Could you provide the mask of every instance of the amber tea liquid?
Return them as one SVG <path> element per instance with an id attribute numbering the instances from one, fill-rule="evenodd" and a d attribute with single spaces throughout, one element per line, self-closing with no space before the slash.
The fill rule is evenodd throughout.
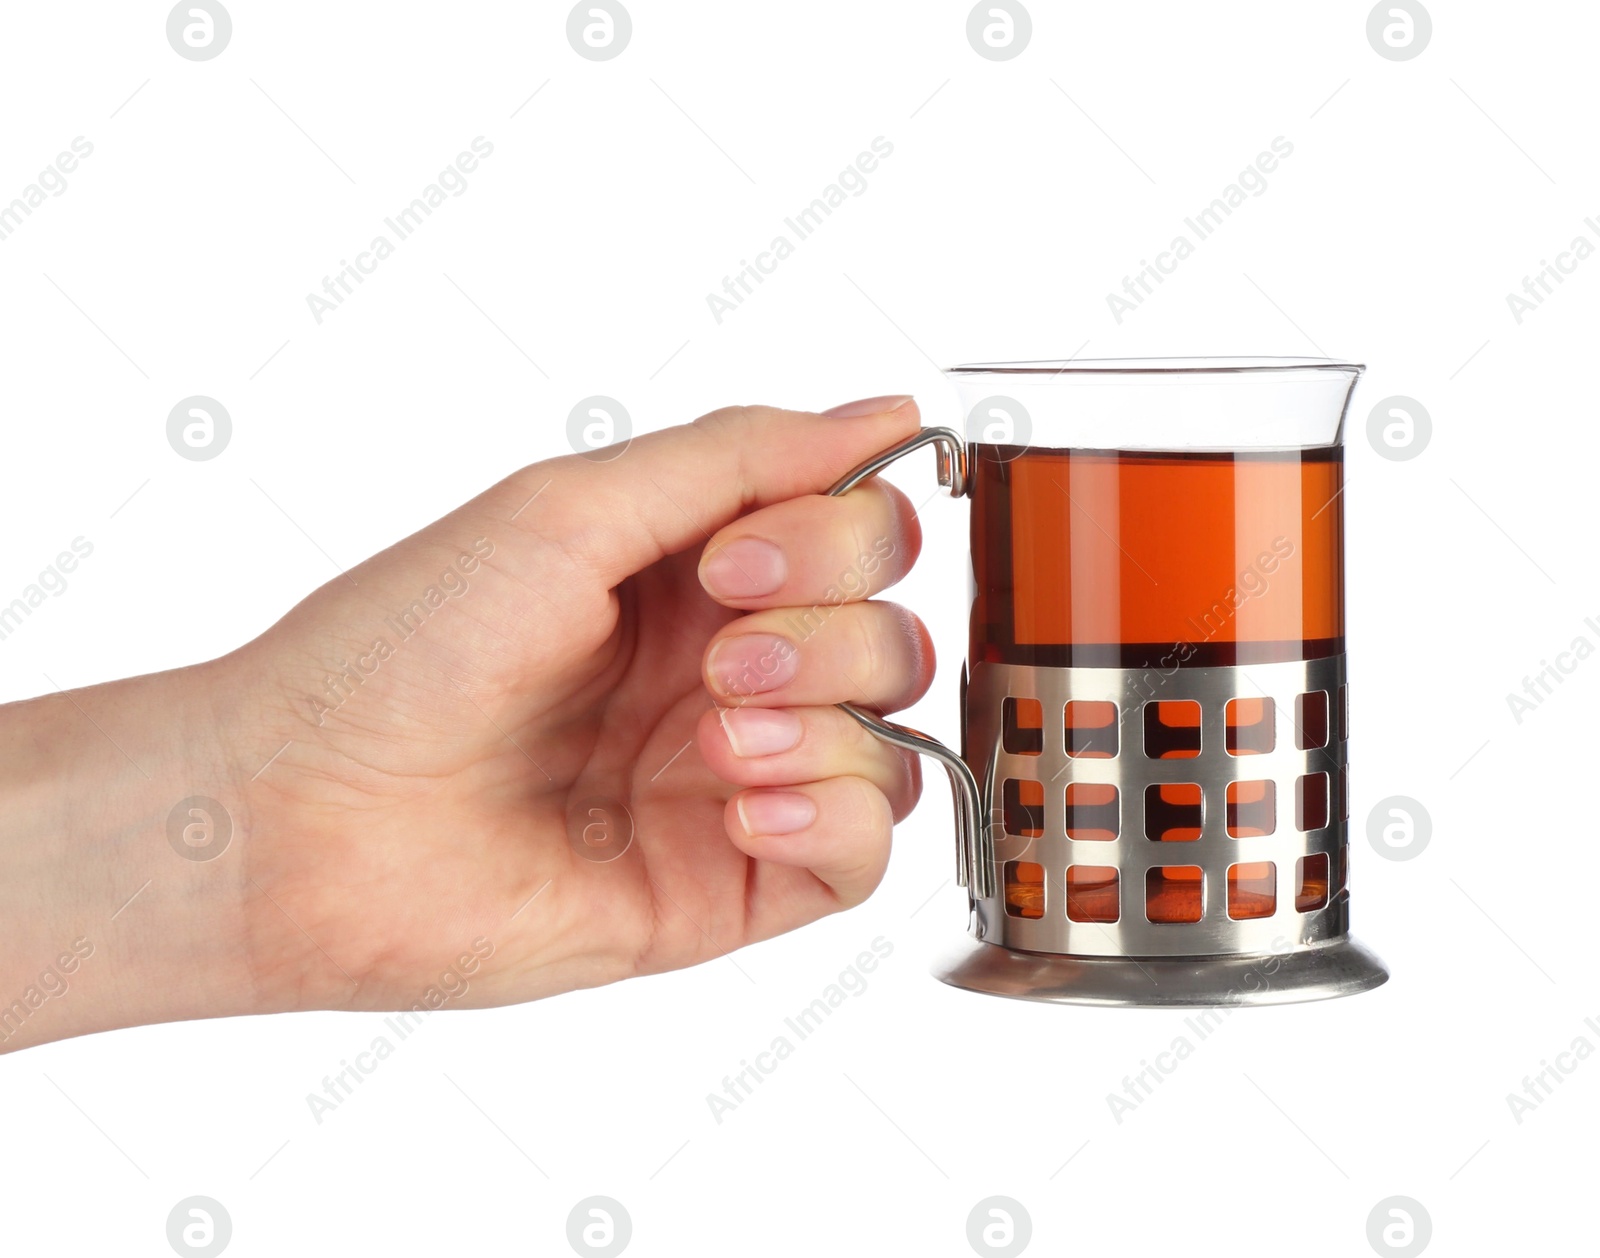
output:
<path id="1" fill-rule="evenodd" d="M 1342 447 L 1285 451 L 1222 453 L 1158 453 L 1115 451 L 1028 451 L 974 444 L 971 538 L 975 588 L 970 634 L 971 660 L 1054 666 L 1156 667 L 1226 665 L 1318 658 L 1343 651 L 1342 535 Z"/>
<path id="2" fill-rule="evenodd" d="M 970 627 L 970 663 L 1150 669 L 1155 694 L 1160 676 L 1173 668 L 1244 665 L 1325 657 L 1344 650 L 1342 447 L 1240 452 L 1057 451 L 974 444 L 969 449 L 974 492 L 970 534 L 974 587 Z M 1162 759 L 1198 755 L 1198 713 L 1185 704 L 1153 702 L 1145 707 L 1145 747 Z M 1150 919 L 1181 921 L 1198 912 L 1199 871 L 1162 873 L 1163 885 L 1150 887 Z M 1109 717 L 1091 710 L 1110 705 L 1074 704 L 1064 718 L 1079 754 L 1105 754 Z M 1066 892 L 1086 920 L 1116 920 L 1116 885 L 1110 878 L 1098 885 L 1089 869 Z M 1012 911 L 1030 917 L 1043 912 L 1043 869 L 1024 865 L 1022 876 L 1008 876 L 1005 894 Z M 1231 750 L 1247 751 L 1269 717 L 1242 699 L 1229 706 L 1227 734 Z M 1159 837 L 1184 841 L 1182 787 L 1162 787 L 1159 808 L 1174 824 Z M 1019 707 L 1007 738 L 1043 737 L 1043 714 Z M 1230 831 L 1248 835 L 1252 799 L 1229 793 Z M 1083 798 L 1068 807 L 1091 838 L 1096 805 L 1091 789 L 1075 788 Z M 1325 713 L 1296 713 L 1296 720 L 1330 720 Z M 1251 887 L 1241 886 L 1240 903 L 1248 905 Z"/>

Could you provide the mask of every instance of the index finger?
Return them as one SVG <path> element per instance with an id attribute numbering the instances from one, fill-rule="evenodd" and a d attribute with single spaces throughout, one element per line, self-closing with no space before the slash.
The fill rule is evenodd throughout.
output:
<path id="1" fill-rule="evenodd" d="M 747 515 L 719 530 L 704 549 L 698 574 L 710 596 L 727 606 L 747 610 L 852 602 L 872 597 L 904 577 L 920 553 L 921 533 L 915 509 L 901 491 L 875 478 L 839 497 L 812 495 L 777 503 Z"/>

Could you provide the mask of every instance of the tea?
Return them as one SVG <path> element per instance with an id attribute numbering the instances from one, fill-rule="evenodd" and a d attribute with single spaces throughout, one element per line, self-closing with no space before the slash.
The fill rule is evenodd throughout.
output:
<path id="1" fill-rule="evenodd" d="M 1342 447 L 1246 452 L 1158 452 L 1102 450 L 1032 450 L 979 444 L 971 446 L 973 595 L 970 661 L 1052 666 L 1160 668 L 1247 664 L 1326 657 L 1343 651 L 1342 536 Z M 1181 746 L 1181 724 L 1172 737 Z"/>

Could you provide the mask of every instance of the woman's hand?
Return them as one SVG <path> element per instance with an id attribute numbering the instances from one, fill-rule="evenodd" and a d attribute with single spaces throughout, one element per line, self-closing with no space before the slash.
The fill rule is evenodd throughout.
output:
<path id="1" fill-rule="evenodd" d="M 253 643 L 213 663 L 0 709 L 0 769 L 13 817 L 0 848 L 1 1002 L 82 936 L 92 942 L 67 995 L 0 1024 L 0 1048 L 142 1021 L 307 1008 L 379 1009 L 508 1003 L 701 962 L 862 901 L 884 874 L 892 824 L 914 805 L 920 785 L 915 759 L 872 738 L 831 705 L 848 700 L 891 712 L 923 694 L 935 667 L 926 632 L 910 612 L 868 598 L 901 578 L 921 540 L 913 508 L 896 489 L 873 480 L 838 499 L 823 494 L 847 469 L 915 432 L 919 412 L 908 398 L 881 398 L 816 415 L 738 407 L 637 439 L 609 462 L 577 455 L 534 465 L 318 590 Z"/>

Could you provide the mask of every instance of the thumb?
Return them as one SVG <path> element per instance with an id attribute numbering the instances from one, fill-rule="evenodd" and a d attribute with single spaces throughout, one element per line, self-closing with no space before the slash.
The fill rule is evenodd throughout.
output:
<path id="1" fill-rule="evenodd" d="M 687 424 L 640 436 L 609 463 L 574 456 L 534 465 L 488 492 L 485 505 L 505 520 L 538 495 L 517 520 L 542 534 L 560 532 L 563 551 L 609 588 L 660 559 L 708 541 L 716 531 L 746 511 L 802 495 L 822 493 L 853 467 L 915 433 L 921 420 L 918 407 L 908 395 L 864 399 L 818 414 L 755 406 L 721 409 Z"/>

